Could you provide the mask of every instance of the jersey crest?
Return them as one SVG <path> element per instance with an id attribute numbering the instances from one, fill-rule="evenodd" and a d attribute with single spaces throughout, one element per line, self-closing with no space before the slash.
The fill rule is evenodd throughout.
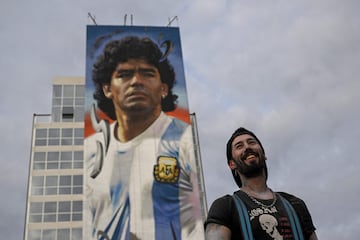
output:
<path id="1" fill-rule="evenodd" d="M 157 160 L 157 164 L 155 165 L 154 166 L 154 176 L 156 181 L 162 183 L 175 183 L 178 181 L 179 177 L 179 169 L 177 165 L 177 160 L 175 157 L 163 156 L 159 156 Z"/>

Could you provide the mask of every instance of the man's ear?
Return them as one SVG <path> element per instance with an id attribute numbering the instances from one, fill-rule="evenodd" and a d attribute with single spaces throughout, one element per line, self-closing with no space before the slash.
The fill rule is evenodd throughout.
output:
<path id="1" fill-rule="evenodd" d="M 112 94 L 110 85 L 104 84 L 103 86 L 103 90 L 105 97 L 109 98 L 110 99 L 112 98 Z"/>
<path id="2" fill-rule="evenodd" d="M 238 167 L 237 166 L 234 160 L 230 160 L 229 159 L 228 164 L 230 168 L 230 169 L 234 170 Z"/>
<path id="3" fill-rule="evenodd" d="M 161 96 L 163 96 L 163 98 L 167 96 L 168 94 L 169 88 L 168 90 L 168 85 L 166 83 L 162 83 L 161 88 Z"/>

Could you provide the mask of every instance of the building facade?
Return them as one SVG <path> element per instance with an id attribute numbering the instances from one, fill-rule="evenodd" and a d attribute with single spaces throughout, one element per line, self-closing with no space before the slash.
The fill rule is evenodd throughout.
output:
<path id="1" fill-rule="evenodd" d="M 83 185 L 84 163 L 83 158 L 84 124 L 85 84 L 84 78 L 78 77 L 60 77 L 53 80 L 52 114 L 34 114 L 29 171 L 28 188 L 25 219 L 24 240 L 52 240 L 83 239 L 83 214 L 84 190 Z M 195 115 L 191 113 L 191 117 L 198 171 L 198 178 L 203 214 L 203 219 L 205 219 L 207 211 L 206 198 Z"/>

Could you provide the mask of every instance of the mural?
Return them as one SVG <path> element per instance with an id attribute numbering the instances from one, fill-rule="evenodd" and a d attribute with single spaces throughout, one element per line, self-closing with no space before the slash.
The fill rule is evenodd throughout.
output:
<path id="1" fill-rule="evenodd" d="M 84 216 L 86 223 L 84 234 L 85 239 L 167 239 L 203 239 L 204 237 L 192 132 L 191 130 L 181 49 L 179 29 L 171 27 L 109 26 L 87 26 L 86 70 L 85 152 L 84 159 L 86 168 L 85 181 L 85 190 L 86 196 Z"/>

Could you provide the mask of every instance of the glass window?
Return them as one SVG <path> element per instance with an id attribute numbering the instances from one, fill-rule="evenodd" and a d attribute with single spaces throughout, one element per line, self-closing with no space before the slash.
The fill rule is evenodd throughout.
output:
<path id="1" fill-rule="evenodd" d="M 46 138 L 47 136 L 47 129 L 41 128 L 37 129 L 36 130 L 36 135 L 35 133 L 36 138 Z"/>
<path id="2" fill-rule="evenodd" d="M 52 213 L 56 212 L 57 208 L 57 202 L 45 202 L 44 207 L 44 212 L 47 213 Z"/>
<path id="3" fill-rule="evenodd" d="M 58 122 L 60 121 L 61 113 L 61 108 L 59 107 L 53 107 L 52 112 L 53 121 Z"/>
<path id="4" fill-rule="evenodd" d="M 82 210 L 82 201 L 73 201 L 72 206 L 73 204 L 73 208 L 72 211 L 75 212 L 81 212 Z"/>
<path id="5" fill-rule="evenodd" d="M 85 102 L 84 98 L 75 98 L 75 105 L 78 106 L 84 106 L 85 104 Z"/>
<path id="6" fill-rule="evenodd" d="M 73 213 L 72 216 L 72 221 L 81 221 L 82 219 L 82 214 L 80 213 Z"/>
<path id="7" fill-rule="evenodd" d="M 53 85 L 53 97 L 61 97 L 62 95 L 62 86 L 60 85 Z"/>
<path id="8" fill-rule="evenodd" d="M 31 223 L 35 223 L 42 222 L 42 216 L 41 214 L 39 215 L 30 215 L 29 218 L 29 222 Z"/>
<path id="9" fill-rule="evenodd" d="M 45 169 L 58 169 L 59 167 L 59 163 L 57 162 L 53 162 L 51 163 L 47 163 L 47 168 Z"/>
<path id="10" fill-rule="evenodd" d="M 71 184 L 71 176 L 60 176 L 60 186 L 70 186 Z"/>
<path id="11" fill-rule="evenodd" d="M 44 216 L 44 222 L 56 222 L 56 214 L 47 214 L 45 215 Z"/>
<path id="12" fill-rule="evenodd" d="M 44 194 L 44 189 L 42 188 L 32 188 L 31 193 L 31 195 L 38 196 L 40 196 Z"/>
<path id="13" fill-rule="evenodd" d="M 83 160 L 83 151 L 75 151 L 74 154 L 74 160 Z"/>
<path id="14" fill-rule="evenodd" d="M 70 239 L 70 229 L 58 229 L 57 235 L 57 239 L 60 240 Z M 80 239 L 82 238 L 77 238 Z"/>
<path id="15" fill-rule="evenodd" d="M 34 161 L 45 161 L 45 159 L 46 153 L 44 152 L 35 152 L 34 155 Z"/>
<path id="16" fill-rule="evenodd" d="M 83 191 L 82 187 L 73 187 L 72 195 L 73 194 L 82 194 L 83 192 Z"/>
<path id="17" fill-rule="evenodd" d="M 35 213 L 42 213 L 43 207 L 43 206 L 42 202 L 34 202 L 30 203 L 30 214 Z"/>
<path id="18" fill-rule="evenodd" d="M 75 118 L 74 116 L 75 122 L 80 122 L 84 121 L 84 114 L 85 114 L 83 110 L 83 109 L 76 108 L 75 113 Z"/>
<path id="19" fill-rule="evenodd" d="M 59 212 L 71 212 L 71 203 L 68 201 L 63 201 L 59 202 Z"/>
<path id="20" fill-rule="evenodd" d="M 83 145 L 83 139 L 82 138 L 80 139 L 76 138 L 78 139 L 74 139 L 74 145 Z"/>
<path id="21" fill-rule="evenodd" d="M 61 104 L 61 98 L 53 98 L 53 104 L 52 102 L 53 106 L 60 106 Z"/>
<path id="22" fill-rule="evenodd" d="M 47 187 L 45 190 L 45 195 L 57 195 L 58 194 L 57 187 Z"/>
<path id="23" fill-rule="evenodd" d="M 57 186 L 58 184 L 58 176 L 46 176 L 46 184 L 47 188 L 49 186 Z"/>
<path id="24" fill-rule="evenodd" d="M 63 128 L 62 131 L 62 138 L 71 137 L 69 138 L 73 137 L 73 129 L 71 128 Z"/>
<path id="25" fill-rule="evenodd" d="M 63 106 L 73 106 L 74 104 L 74 99 L 72 98 L 64 98 L 63 101 Z M 74 108 L 70 108 L 72 109 L 72 113 L 74 112 L 73 109 Z M 64 107 L 63 110 L 63 114 L 65 113 L 64 111 Z"/>
<path id="26" fill-rule="evenodd" d="M 52 128 L 54 129 L 49 129 L 49 137 L 52 138 L 59 138 L 60 136 L 60 129 L 56 128 Z"/>
<path id="27" fill-rule="evenodd" d="M 74 136 L 77 138 L 83 138 L 84 136 L 84 129 L 82 128 L 75 128 L 75 132 Z"/>
<path id="28" fill-rule="evenodd" d="M 75 169 L 79 169 L 83 168 L 83 162 L 74 162 L 74 164 L 73 168 Z"/>
<path id="29" fill-rule="evenodd" d="M 65 85 L 64 88 L 64 92 L 63 96 L 66 97 L 74 97 L 74 85 Z"/>
<path id="30" fill-rule="evenodd" d="M 65 195 L 71 194 L 71 187 L 67 186 L 68 187 L 59 187 L 59 194 L 64 195 Z"/>
<path id="31" fill-rule="evenodd" d="M 40 163 L 34 162 L 33 169 L 36 170 L 45 169 L 45 163 Z"/>
<path id="32" fill-rule="evenodd" d="M 35 187 L 43 187 L 44 183 L 44 176 L 33 176 L 32 179 L 32 186 Z"/>
<path id="33" fill-rule="evenodd" d="M 82 229 L 80 228 L 76 228 L 72 229 L 72 236 L 71 240 L 75 240 L 82 239 Z"/>
<path id="34" fill-rule="evenodd" d="M 35 146 L 46 146 L 47 144 L 47 143 L 46 139 L 36 139 L 35 142 Z"/>
<path id="35" fill-rule="evenodd" d="M 71 220 L 70 215 L 71 217 L 70 213 L 63 214 L 62 212 L 62 214 L 58 214 L 58 220 L 59 222 L 66 221 L 70 221 Z"/>
<path id="36" fill-rule="evenodd" d="M 43 232 L 43 238 L 41 239 L 46 240 L 52 240 L 56 239 L 56 230 L 54 229 L 44 229 Z"/>
<path id="37" fill-rule="evenodd" d="M 28 235 L 28 240 L 41 240 L 41 230 L 29 230 Z"/>
<path id="38" fill-rule="evenodd" d="M 64 146 L 68 145 L 72 145 L 72 141 L 73 143 L 72 138 L 66 138 L 61 140 L 61 145 Z"/>
<path id="39" fill-rule="evenodd" d="M 76 85 L 75 88 L 75 95 L 76 97 L 80 97 L 84 98 L 85 96 L 85 89 L 84 85 Z"/>
<path id="40" fill-rule="evenodd" d="M 55 146 L 59 145 L 60 141 L 59 139 L 48 139 L 48 145 L 51 146 Z"/>
<path id="41" fill-rule="evenodd" d="M 73 178 L 73 185 L 81 185 L 82 187 L 83 183 L 83 176 L 81 175 L 74 175 Z"/>
<path id="42" fill-rule="evenodd" d="M 60 169 L 72 169 L 72 162 L 61 162 L 60 165 Z"/>
<path id="43" fill-rule="evenodd" d="M 58 161 L 59 159 L 59 152 L 48 152 L 48 161 Z"/>
<path id="44" fill-rule="evenodd" d="M 65 151 L 61 152 L 61 158 L 62 162 L 64 160 L 72 160 L 72 152 L 68 151 Z"/>

